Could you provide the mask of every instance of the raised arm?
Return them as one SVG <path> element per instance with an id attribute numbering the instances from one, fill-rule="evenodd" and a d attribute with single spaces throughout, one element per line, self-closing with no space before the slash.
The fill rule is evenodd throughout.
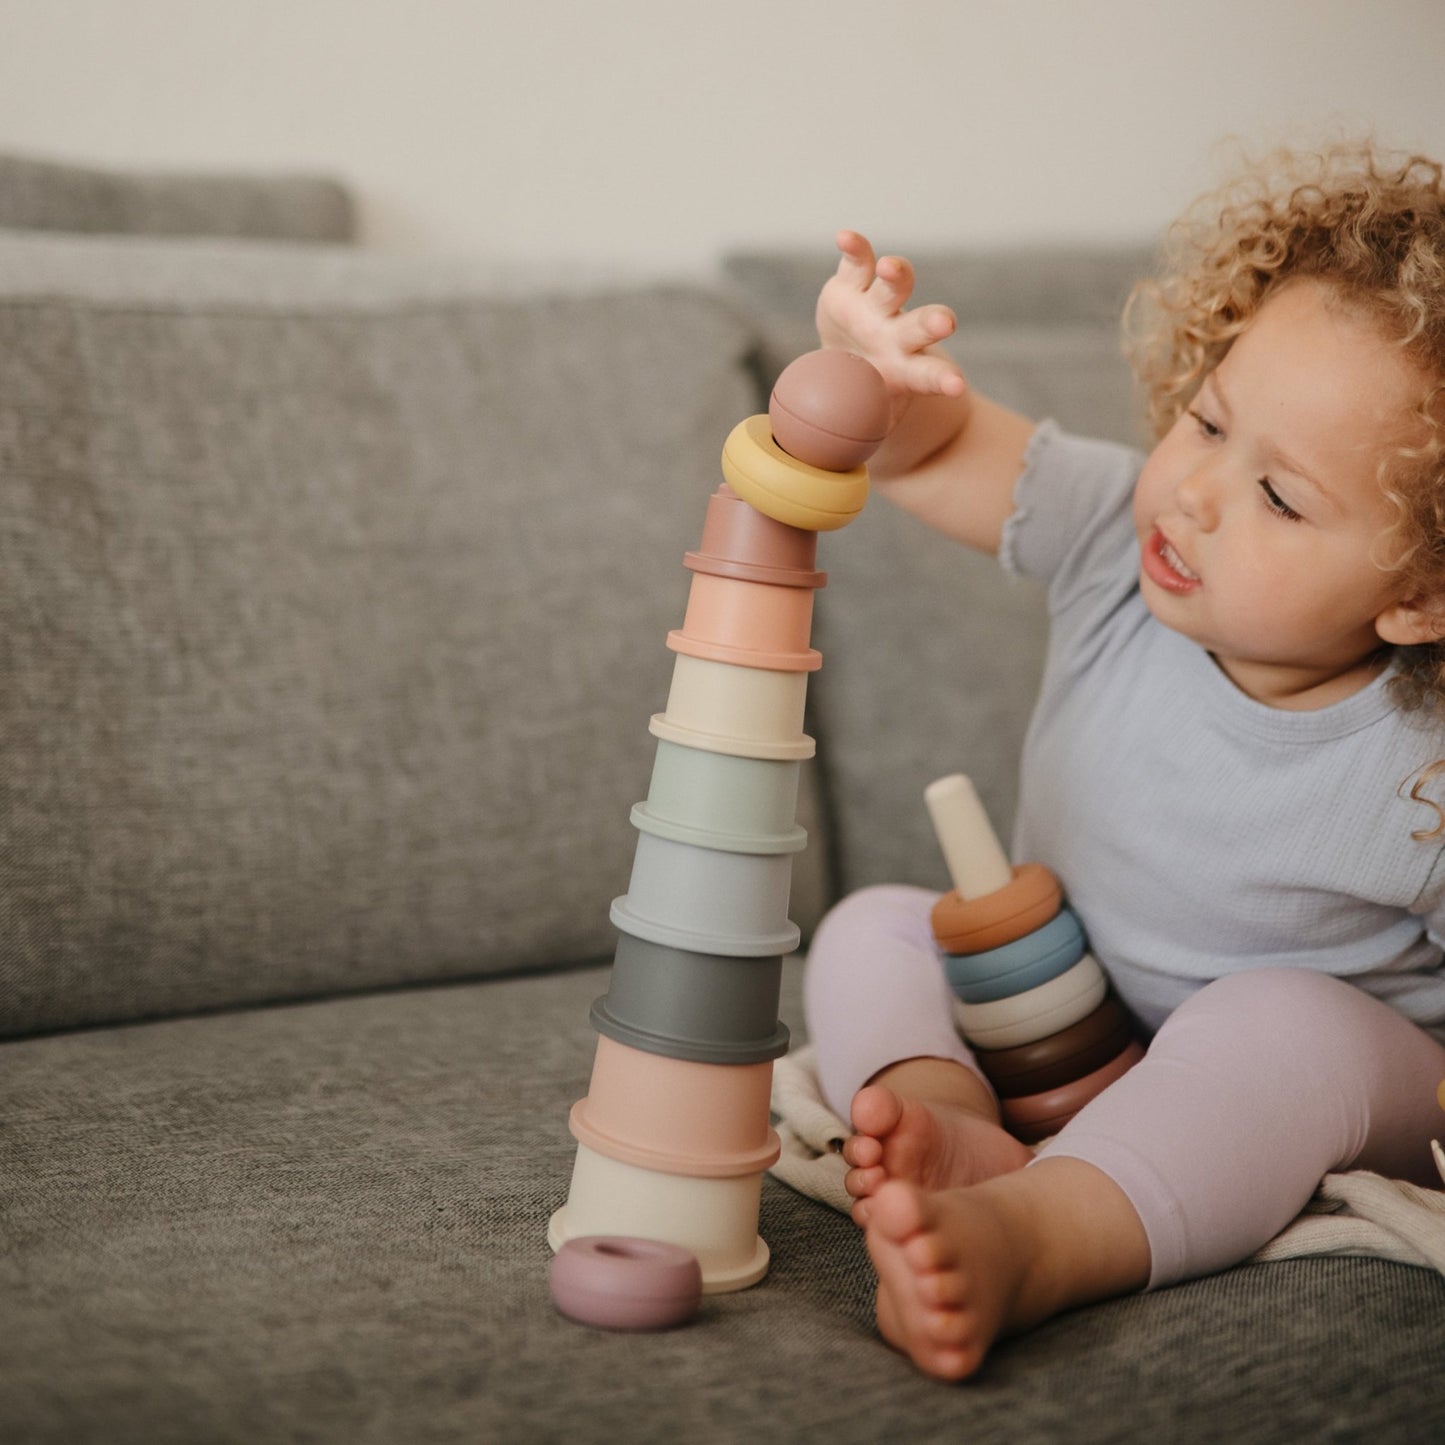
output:
<path id="1" fill-rule="evenodd" d="M 821 290 L 815 317 L 822 345 L 852 350 L 870 361 L 883 376 L 892 397 L 892 424 L 888 440 L 869 462 L 869 473 L 885 496 L 936 529 L 980 550 L 996 554 L 1034 422 L 971 391 L 960 369 L 938 344 L 955 330 L 956 320 L 950 308 L 934 304 L 906 310 L 914 285 L 913 267 L 901 257 L 875 257 L 868 240 L 854 231 L 839 232 L 840 266 Z"/>

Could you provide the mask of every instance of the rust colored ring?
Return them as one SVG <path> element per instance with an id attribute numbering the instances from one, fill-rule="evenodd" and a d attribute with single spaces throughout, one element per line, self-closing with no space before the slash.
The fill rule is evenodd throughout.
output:
<path id="1" fill-rule="evenodd" d="M 947 953 L 972 954 L 1000 947 L 1028 934 L 1054 917 L 1063 902 L 1058 879 L 1040 863 L 1026 863 L 1014 867 L 1012 881 L 991 893 L 972 899 L 963 899 L 955 889 L 943 895 L 933 907 L 931 918 L 935 940 Z"/>

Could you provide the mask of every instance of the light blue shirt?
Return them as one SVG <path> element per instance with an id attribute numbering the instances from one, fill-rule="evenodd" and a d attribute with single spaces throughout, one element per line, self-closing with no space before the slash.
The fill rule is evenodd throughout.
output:
<path id="1" fill-rule="evenodd" d="M 1039 860 L 1055 870 L 1121 997 L 1151 1030 L 1203 982 L 1262 965 L 1305 967 L 1347 978 L 1445 1040 L 1445 841 L 1410 836 L 1437 824 L 1434 811 L 1408 798 L 1412 776 L 1445 753 L 1445 735 L 1393 707 L 1382 678 L 1338 704 L 1305 713 L 1268 708 L 1238 690 L 1203 648 L 1156 621 L 1141 596 L 1130 497 L 1144 458 L 1129 448 L 1067 436 L 1046 422 L 1035 435 L 1000 551 L 1006 569 L 1045 582 L 1051 619 L 1050 652 L 1023 756 L 1014 858 Z"/>

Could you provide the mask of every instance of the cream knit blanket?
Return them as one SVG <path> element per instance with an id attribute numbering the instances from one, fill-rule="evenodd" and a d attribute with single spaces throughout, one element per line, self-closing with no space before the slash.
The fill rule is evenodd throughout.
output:
<path id="1" fill-rule="evenodd" d="M 1445 1273 L 1445 1193 L 1363 1171 L 1327 1175 L 1301 1215 L 1252 1257 L 1257 1263 L 1307 1255 L 1372 1255 Z M 804 1046 L 775 1062 L 771 1101 L 783 1150 L 771 1172 L 790 1187 L 847 1214 L 852 1204 L 842 1182 L 848 1168 L 839 1151 L 852 1130 L 825 1105 L 818 1087 L 811 1046 Z M 1432 1145 L 1436 1165 L 1445 1181 L 1445 1153 L 1437 1142 Z"/>

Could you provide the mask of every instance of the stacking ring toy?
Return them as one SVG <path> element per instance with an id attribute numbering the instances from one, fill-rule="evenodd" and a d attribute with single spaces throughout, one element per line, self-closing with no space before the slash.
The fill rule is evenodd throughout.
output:
<path id="1" fill-rule="evenodd" d="M 692 1317 L 700 1303 L 703 1276 L 695 1254 L 677 1244 L 620 1236 L 584 1236 L 567 1241 L 557 1252 L 550 1266 L 549 1283 L 554 1305 L 567 1317 L 587 1325 L 618 1330 L 648 1330 L 675 1327 Z"/>
<path id="2" fill-rule="evenodd" d="M 764 514 L 789 525 L 811 531 L 833 531 L 852 521 L 865 506 L 869 488 L 868 471 L 863 465 L 846 472 L 829 471 L 798 460 L 782 450 L 772 436 L 768 415 L 759 413 L 740 422 L 727 437 L 722 454 L 722 472 L 735 493 Z"/>
<path id="3" fill-rule="evenodd" d="M 1023 1096 L 1059 1087 L 1102 1066 L 1125 1049 L 1132 1039 L 1132 1029 L 1128 1016 L 1112 993 L 1089 1015 L 1072 1026 L 1034 1042 L 1007 1049 L 977 1051 L 977 1061 L 1000 1098 Z"/>
<path id="4" fill-rule="evenodd" d="M 1106 995 L 1107 981 L 1101 967 L 1088 952 L 1071 969 L 1037 988 L 1001 1000 L 978 1004 L 956 1003 L 955 1010 L 958 1023 L 967 1040 L 981 1049 L 1002 1048 L 1033 1042 L 1074 1024 L 1094 1010 Z"/>
<path id="5" fill-rule="evenodd" d="M 1024 1142 L 1030 1143 L 1056 1132 L 1089 1102 L 1144 1057 L 1144 1049 L 1135 1041 L 1107 1064 L 1061 1087 L 1042 1093 L 1002 1101 L 1001 1107 L 1003 1120 L 1007 1128 Z"/>
<path id="6" fill-rule="evenodd" d="M 944 956 L 945 971 L 955 994 L 966 1003 L 986 1003 L 1021 993 L 1063 974 L 1083 957 L 1087 947 L 1083 929 L 1073 911 L 1064 906 L 1047 924 L 1001 947 L 976 954 Z"/>
<path id="7" fill-rule="evenodd" d="M 1040 863 L 1025 863 L 1014 868 L 1011 881 L 995 891 L 976 898 L 964 899 L 955 888 L 942 896 L 934 906 L 931 917 L 935 938 L 940 947 L 950 954 L 970 954 L 996 948 L 1020 938 L 1047 923 L 1058 911 L 1063 901 L 1060 886 L 1054 875 Z"/>

